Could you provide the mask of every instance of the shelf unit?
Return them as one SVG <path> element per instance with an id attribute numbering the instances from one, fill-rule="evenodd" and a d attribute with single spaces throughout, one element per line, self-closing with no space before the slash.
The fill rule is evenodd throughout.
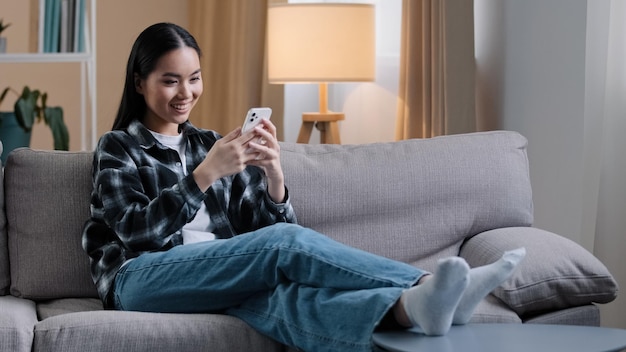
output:
<path id="1" fill-rule="evenodd" d="M 96 57 L 96 0 L 88 0 L 89 5 L 85 9 L 89 24 L 85 26 L 86 33 L 85 38 L 85 52 L 75 53 L 6 53 L 0 54 L 0 63 L 31 63 L 35 64 L 56 63 L 80 63 L 80 67 L 81 77 L 80 81 L 81 101 L 80 115 L 81 131 L 81 150 L 95 149 L 97 138 L 97 112 Z M 39 15 L 43 15 L 41 4 Z M 89 105 L 89 114 L 87 111 L 87 102 Z M 88 122 L 91 130 L 88 133 Z M 40 34 L 39 41 L 43 40 Z M 39 0 L 42 5 L 44 0 Z"/>

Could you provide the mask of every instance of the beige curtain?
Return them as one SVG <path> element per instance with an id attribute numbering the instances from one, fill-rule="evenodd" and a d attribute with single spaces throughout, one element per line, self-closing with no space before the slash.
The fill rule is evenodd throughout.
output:
<path id="1" fill-rule="evenodd" d="M 475 76 L 473 0 L 403 0 L 399 99 L 396 129 L 396 139 L 425 138 L 448 134 L 471 132 L 476 131 L 475 104 Z"/>
<path id="2" fill-rule="evenodd" d="M 283 140 L 283 85 L 268 85 L 266 70 L 266 31 L 267 9 L 269 0 L 188 0 L 190 23 L 189 29 L 198 42 L 203 52 L 201 63 L 204 86 L 204 92 L 190 118 L 196 126 L 215 130 L 222 134 L 226 134 L 242 124 L 246 112 L 250 107 L 267 106 L 273 108 L 272 121 L 277 127 L 278 139 Z"/>

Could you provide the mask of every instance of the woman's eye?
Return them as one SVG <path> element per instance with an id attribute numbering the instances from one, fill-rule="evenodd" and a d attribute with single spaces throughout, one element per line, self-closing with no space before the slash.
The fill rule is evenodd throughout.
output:
<path id="1" fill-rule="evenodd" d="M 192 82 L 199 81 L 200 81 L 201 78 L 199 76 L 197 77 L 192 77 L 191 80 Z"/>
<path id="2" fill-rule="evenodd" d="M 177 83 L 177 81 L 173 80 L 166 80 L 163 82 L 167 85 L 172 85 Z"/>

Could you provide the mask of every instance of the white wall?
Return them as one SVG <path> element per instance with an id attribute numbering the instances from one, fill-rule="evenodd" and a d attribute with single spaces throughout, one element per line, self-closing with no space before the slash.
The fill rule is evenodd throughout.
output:
<path id="1" fill-rule="evenodd" d="M 626 183 L 626 159 L 621 152 L 626 146 L 621 137 L 626 127 L 624 103 L 626 75 L 623 66 L 625 55 L 610 52 L 616 40 L 610 41 L 613 32 L 624 38 L 624 28 L 610 29 L 610 23 L 624 23 L 626 19 L 624 2 L 619 0 L 475 0 L 476 20 L 476 47 L 478 71 L 478 115 L 486 118 L 486 126 L 519 131 L 529 139 L 529 160 L 535 207 L 535 225 L 572 239 L 591 251 L 606 264 L 622 286 L 626 285 L 626 274 L 620 259 L 626 249 Z M 603 325 L 626 328 L 626 303 L 619 299 L 603 307 Z M 608 82 L 617 78 L 623 89 L 619 91 Z M 620 68 L 621 72 L 610 71 L 612 67 Z"/>
<path id="2" fill-rule="evenodd" d="M 339 83 L 329 84 L 328 93 L 329 110 L 345 113 L 346 119 L 340 122 L 341 143 L 346 144 L 393 141 L 395 137 L 395 126 L 399 70 L 401 12 L 402 0 L 374 0 L 370 1 L 333 1 L 337 2 L 363 2 L 376 4 L 376 81 L 371 83 Z M 313 112 L 318 111 L 318 87 L 314 84 L 286 84 L 285 89 L 285 141 L 292 142 L 296 141 L 301 124 L 301 116 L 303 112 Z M 311 139 L 311 143 L 319 143 L 319 133 L 315 129 Z M 304 0 L 293 0 L 289 2 L 308 2 Z"/>
<path id="3" fill-rule="evenodd" d="M 609 28 L 607 67 L 605 72 L 606 82 L 604 112 L 604 122 L 602 140 L 602 149 L 600 186 L 595 244 L 595 254 L 604 261 L 623 288 L 626 287 L 626 269 L 623 258 L 626 251 L 626 183 L 626 141 L 624 134 L 626 127 L 626 2 L 622 0 L 610 0 L 610 11 L 606 17 Z M 626 328 L 626 298 L 623 291 L 615 303 L 601 308 L 605 324 L 622 328 Z"/>
<path id="4" fill-rule="evenodd" d="M 535 205 L 535 219 L 537 225 L 581 242 L 580 221 L 582 210 L 582 157 L 584 125 L 586 0 L 476 0 L 476 47 L 479 82 L 485 80 L 481 75 L 486 75 L 492 83 L 490 91 L 496 93 L 498 98 L 483 96 L 478 102 L 480 117 L 487 111 L 496 115 L 488 119 L 499 121 L 499 127 L 520 132 L 529 139 L 529 156 Z M 486 107 L 495 99 L 497 106 L 490 108 Z M 485 16 L 497 16 L 494 20 Z"/>

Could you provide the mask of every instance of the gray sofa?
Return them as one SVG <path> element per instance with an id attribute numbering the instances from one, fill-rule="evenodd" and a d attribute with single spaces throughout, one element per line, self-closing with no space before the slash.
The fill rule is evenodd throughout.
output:
<path id="1" fill-rule="evenodd" d="M 475 266 L 492 262 L 505 250 L 523 246 L 527 248 L 527 257 L 511 279 L 497 289 L 481 303 L 471 322 L 531 323 L 599 325 L 599 312 L 595 304 L 610 302 L 617 296 L 617 285 L 605 266 L 580 246 L 560 236 L 533 227 L 533 205 L 526 150 L 527 140 L 516 132 L 497 131 L 399 142 L 357 145 L 305 145 L 282 143 L 282 159 L 287 183 L 300 223 L 356 247 L 432 270 L 438 258 L 459 255 Z M 81 228 L 89 213 L 92 153 L 20 150 L 10 154 L 4 172 L 4 194 L 0 196 L 2 208 L 0 219 L 0 351 L 231 351 L 284 351 L 289 349 L 251 330 L 244 322 L 228 316 L 209 314 L 188 315 L 109 311 L 103 310 L 90 276 L 88 259 L 81 247 Z"/>

